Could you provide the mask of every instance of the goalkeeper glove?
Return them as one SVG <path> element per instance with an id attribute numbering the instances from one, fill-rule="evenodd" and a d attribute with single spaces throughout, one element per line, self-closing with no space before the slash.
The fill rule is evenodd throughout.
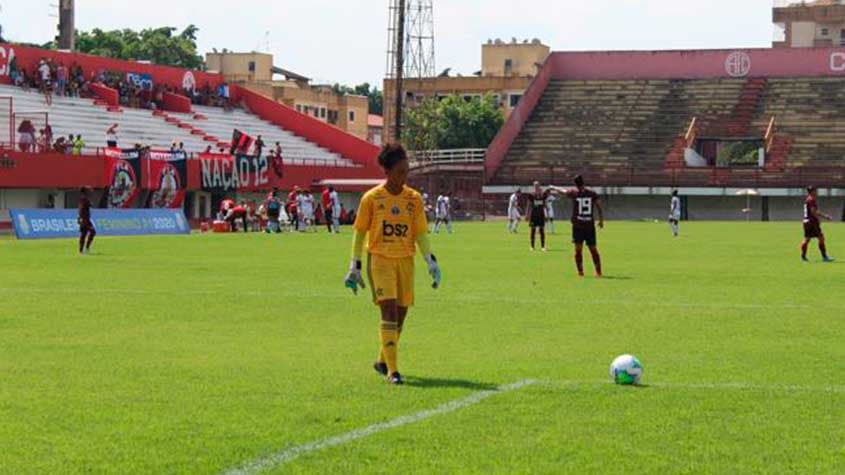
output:
<path id="1" fill-rule="evenodd" d="M 432 288 L 434 289 L 438 289 L 441 283 L 442 279 L 442 273 L 436 258 L 433 254 L 430 254 L 424 257 L 428 266 L 428 272 L 431 277 L 433 281 Z"/>
<path id="2" fill-rule="evenodd" d="M 353 259 L 350 266 L 350 269 L 345 279 L 345 286 L 353 291 L 353 293 L 357 295 L 358 287 L 365 289 L 366 287 L 363 279 L 361 269 L 362 265 L 361 260 Z"/>

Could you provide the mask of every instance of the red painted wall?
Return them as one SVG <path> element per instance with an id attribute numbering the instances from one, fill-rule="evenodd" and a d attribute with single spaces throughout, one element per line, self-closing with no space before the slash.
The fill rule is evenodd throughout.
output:
<path id="1" fill-rule="evenodd" d="M 552 54 L 548 61 L 551 65 L 553 78 L 565 80 L 599 80 L 674 79 L 696 79 L 741 77 L 804 77 L 845 76 L 845 48 L 789 48 L 783 49 L 692 50 L 688 51 L 557 52 Z"/>
<path id="2" fill-rule="evenodd" d="M 68 53 L 3 43 L 0 47 L 0 81 L 8 83 L 9 79 L 9 63 L 12 57 L 16 58 L 18 67 L 22 67 L 31 72 L 42 58 L 51 58 L 55 62 L 62 62 L 69 67 L 74 63 L 78 63 L 82 67 L 87 79 L 101 70 L 128 73 L 148 74 L 152 76 L 155 84 L 161 84 L 173 87 L 181 90 L 184 83 L 192 81 L 199 87 L 204 87 L 207 83 L 213 88 L 218 86 L 224 81 L 222 75 L 165 66 L 154 65 L 135 62 L 118 60 L 76 53 Z"/>
<path id="3" fill-rule="evenodd" d="M 78 188 L 85 185 L 103 189 L 106 185 L 104 158 L 71 156 L 59 154 L 29 154 L 13 152 L 9 154 L 14 165 L 4 163 L 0 170 L 0 188 Z"/>
<path id="4" fill-rule="evenodd" d="M 376 173 L 380 173 L 376 160 L 381 148 L 331 125 L 299 112 L 264 96 L 236 85 L 232 85 L 230 95 L 234 101 L 241 101 L 254 113 L 263 119 L 273 123 L 327 149 L 368 168 Z"/>
<path id="5" fill-rule="evenodd" d="M 186 97 L 185 96 L 168 92 L 164 92 L 164 110 L 181 113 L 190 113 L 192 110 L 192 105 L 191 100 Z"/>
<path id="6" fill-rule="evenodd" d="M 101 84 L 90 84 L 89 87 L 91 90 L 98 98 L 107 102 L 109 106 L 119 106 L 119 94 L 117 90 L 108 87 Z"/>

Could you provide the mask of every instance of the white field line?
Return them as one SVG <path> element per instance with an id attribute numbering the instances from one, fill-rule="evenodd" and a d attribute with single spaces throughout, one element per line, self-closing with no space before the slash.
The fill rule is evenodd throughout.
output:
<path id="1" fill-rule="evenodd" d="M 447 402 L 433 409 L 425 410 L 406 416 L 401 416 L 386 422 L 375 424 L 339 435 L 284 449 L 270 455 L 256 459 L 238 467 L 226 471 L 224 475 L 243 475 L 254 474 L 280 466 L 308 453 L 346 444 L 388 430 L 419 422 L 433 417 L 451 413 L 470 406 L 475 405 L 492 396 L 518 390 L 536 383 L 536 380 L 525 380 L 502 386 L 495 389 L 475 392 L 464 398 Z"/>
<path id="2" fill-rule="evenodd" d="M 151 296 L 203 296 L 210 295 L 217 296 L 234 294 L 245 297 L 273 297 L 289 299 L 339 299 L 346 300 L 354 297 L 350 293 L 322 293 L 303 291 L 286 292 L 275 290 L 258 290 L 234 291 L 230 288 L 188 289 L 181 290 L 173 289 L 152 290 L 148 289 L 96 288 L 11 287 L 0 287 L 0 294 L 64 294 L 71 295 L 86 294 L 90 295 L 117 294 Z M 787 303 L 759 304 L 752 303 L 742 304 L 711 302 L 687 302 L 645 301 L 630 299 L 597 299 L 595 300 L 568 300 L 565 305 L 602 306 L 642 306 L 668 308 L 757 309 L 762 310 L 793 309 L 797 310 L 808 309 L 832 309 L 841 310 L 840 306 L 826 306 L 822 304 L 791 304 Z M 473 296 L 465 294 L 450 294 L 438 293 L 437 302 L 474 303 L 493 303 L 526 305 L 524 299 L 496 296 Z M 532 298 L 529 303 L 540 305 L 553 305 L 563 303 L 558 299 Z"/>
<path id="3" fill-rule="evenodd" d="M 645 380 L 643 388 L 646 389 L 650 388 L 720 390 L 760 391 L 767 392 L 794 392 L 838 394 L 845 394 L 845 386 L 832 385 L 816 386 L 793 384 L 776 384 L 738 382 L 706 383 L 685 383 L 659 382 L 651 383 Z M 546 386 L 570 387 L 585 386 L 613 386 L 611 381 L 570 381 L 538 381 L 539 384 Z"/>

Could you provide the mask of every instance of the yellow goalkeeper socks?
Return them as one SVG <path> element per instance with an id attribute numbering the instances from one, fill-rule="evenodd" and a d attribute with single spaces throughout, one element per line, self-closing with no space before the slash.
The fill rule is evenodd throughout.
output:
<path id="1" fill-rule="evenodd" d="M 380 346 L 379 353 L 377 360 L 378 363 L 385 363 L 386 361 L 385 356 L 383 351 Z M 397 338 L 396 336 L 397 345 L 401 337 L 402 332 L 402 328 L 400 325 L 397 329 Z"/>
<path id="2" fill-rule="evenodd" d="M 397 366 L 398 343 L 399 337 L 398 324 L 395 322 L 382 321 L 380 329 L 380 337 L 382 353 L 381 353 L 388 368 L 388 376 L 398 371 Z"/>

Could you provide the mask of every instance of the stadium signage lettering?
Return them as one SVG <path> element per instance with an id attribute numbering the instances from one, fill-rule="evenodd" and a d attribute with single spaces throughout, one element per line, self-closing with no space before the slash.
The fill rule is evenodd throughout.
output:
<path id="1" fill-rule="evenodd" d="M 727 74 L 731 77 L 739 78 L 746 77 L 751 71 L 752 60 L 750 54 L 743 52 L 733 52 L 725 59 L 725 69 Z"/>
<path id="2" fill-rule="evenodd" d="M 835 52 L 830 55 L 830 70 L 833 72 L 845 72 L 845 52 Z"/>
<path id="3" fill-rule="evenodd" d="M 270 181 L 268 174 L 269 164 L 266 156 L 261 158 L 246 156 L 222 156 L 205 155 L 200 157 L 201 163 L 202 186 L 203 190 L 216 190 L 229 191 L 241 189 L 254 189 L 268 186 Z"/>
<path id="4" fill-rule="evenodd" d="M 182 209 L 93 209 L 92 220 L 99 234 L 109 236 L 119 236 L 173 234 L 186 234 L 191 231 Z M 18 239 L 36 239 L 76 237 L 80 231 L 77 221 L 77 209 L 11 209 L 10 214 Z"/>

